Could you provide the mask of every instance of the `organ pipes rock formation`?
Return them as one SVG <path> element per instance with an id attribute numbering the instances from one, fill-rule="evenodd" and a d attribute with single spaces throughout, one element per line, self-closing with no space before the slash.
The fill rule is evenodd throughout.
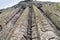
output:
<path id="1" fill-rule="evenodd" d="M 24 0 L 26 1 L 22 1 L 12 7 L 4 9 L 1 9 L 0 12 L 0 40 L 60 40 L 60 10 L 57 6 L 56 7 L 57 3 L 51 2 L 43 2 L 31 0 Z"/>

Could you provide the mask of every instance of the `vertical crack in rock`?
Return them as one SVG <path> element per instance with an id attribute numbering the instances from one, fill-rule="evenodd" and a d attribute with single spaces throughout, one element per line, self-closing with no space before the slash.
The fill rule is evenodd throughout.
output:
<path id="1" fill-rule="evenodd" d="M 28 24 L 27 33 L 27 40 L 32 40 L 32 4 L 29 8 L 28 20 Z"/>
<path id="2" fill-rule="evenodd" d="M 12 7 L 10 10 L 10 8 L 6 10 L 4 10 L 4 11 L 1 15 L 0 25 L 2 25 L 4 29 L 5 27 L 6 29 L 5 25 L 11 20 L 12 20 L 13 17 L 20 11 L 21 7 L 21 6 L 13 10 Z"/>
<path id="3" fill-rule="evenodd" d="M 43 14 L 43 12 L 42 14 L 40 10 L 38 10 L 38 9 L 35 5 L 34 8 L 36 16 L 36 20 L 38 27 L 39 34 L 40 36 L 40 40 L 48 40 L 50 38 L 54 37 L 55 39 L 56 40 L 57 37 L 57 40 L 60 38 L 56 35 L 55 31 L 48 22 L 46 18 Z M 36 13 L 37 13 L 37 14 L 36 15 Z"/>
<path id="4" fill-rule="evenodd" d="M 0 39 L 1 40 L 5 40 L 7 36 L 11 30 L 11 29 L 15 28 L 13 27 L 15 23 L 22 13 L 24 9 L 22 8 L 21 7 L 20 12 L 17 13 L 7 24 L 6 28 L 1 31 L 0 34 L 1 32 Z"/>
<path id="5" fill-rule="evenodd" d="M 2 25 L 0 25 L 0 32 L 2 29 Z"/>
<path id="6" fill-rule="evenodd" d="M 56 21 L 54 22 L 54 19 L 52 19 L 52 17 L 50 16 L 52 14 L 49 10 L 46 12 L 41 7 L 39 9 L 42 12 L 43 15 L 49 19 L 48 23 L 50 21 L 51 22 L 51 25 L 54 30 L 53 32 L 55 32 L 55 35 L 58 36 L 58 40 L 60 40 L 59 37 L 60 37 L 60 28 L 59 28 L 59 25 L 56 23 Z M 48 14 L 48 13 L 50 13 Z M 49 14 L 51 14 L 49 15 Z M 55 15 L 56 15 L 56 14 Z"/>
<path id="7" fill-rule="evenodd" d="M 10 40 L 26 40 L 27 31 L 28 21 L 28 10 L 29 12 L 28 8 L 29 10 L 28 6 L 24 11 L 22 15 L 21 14 L 21 18 L 20 16 L 19 18 L 14 26 L 15 27 L 12 31 L 10 35 L 12 36 L 9 37 L 8 35 L 7 39 Z M 27 12 L 26 13 L 26 11 L 27 11 Z"/>
<path id="8" fill-rule="evenodd" d="M 56 24 L 56 21 L 55 23 L 47 13 L 50 13 L 51 16 L 51 13 L 50 12 L 46 12 L 45 14 L 44 10 L 40 7 L 38 9 L 50 20 L 55 26 L 57 29 L 58 30 L 60 30 L 59 26 Z"/>

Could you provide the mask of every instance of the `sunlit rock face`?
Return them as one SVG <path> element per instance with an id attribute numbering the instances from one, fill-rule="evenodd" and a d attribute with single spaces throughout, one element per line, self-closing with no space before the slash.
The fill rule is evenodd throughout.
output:
<path id="1" fill-rule="evenodd" d="M 18 4 L 11 7 L 5 9 L 1 9 L 0 12 L 0 40 L 60 40 L 60 8 L 56 5 L 58 5 L 58 3 L 52 2 L 46 2 L 36 1 L 32 0 L 34 1 L 30 0 L 24 0 L 26 1 L 22 1 L 18 3 Z"/>

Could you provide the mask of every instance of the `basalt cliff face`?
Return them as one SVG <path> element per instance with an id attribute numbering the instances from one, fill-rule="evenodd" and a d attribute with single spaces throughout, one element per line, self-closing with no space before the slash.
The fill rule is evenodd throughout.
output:
<path id="1" fill-rule="evenodd" d="M 58 3 L 50 2 L 42 2 L 34 1 L 30 2 L 32 1 L 25 2 L 27 1 L 22 1 L 16 5 L 14 5 L 14 6 L 9 8 L 3 9 L 0 10 L 0 40 L 60 40 L 60 10 L 57 6 Z"/>

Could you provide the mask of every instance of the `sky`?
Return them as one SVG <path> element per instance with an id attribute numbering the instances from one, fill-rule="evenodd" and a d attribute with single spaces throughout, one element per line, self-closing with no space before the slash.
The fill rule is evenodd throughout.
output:
<path id="1" fill-rule="evenodd" d="M 14 5 L 21 1 L 22 0 L 0 0 L 0 9 L 1 9 L 13 6 Z"/>
<path id="2" fill-rule="evenodd" d="M 0 0 L 0 9 L 1 9 L 13 6 L 14 5 L 21 1 L 22 0 Z M 40 1 L 47 1 L 56 2 L 60 2 L 60 0 L 37 0 Z"/>

